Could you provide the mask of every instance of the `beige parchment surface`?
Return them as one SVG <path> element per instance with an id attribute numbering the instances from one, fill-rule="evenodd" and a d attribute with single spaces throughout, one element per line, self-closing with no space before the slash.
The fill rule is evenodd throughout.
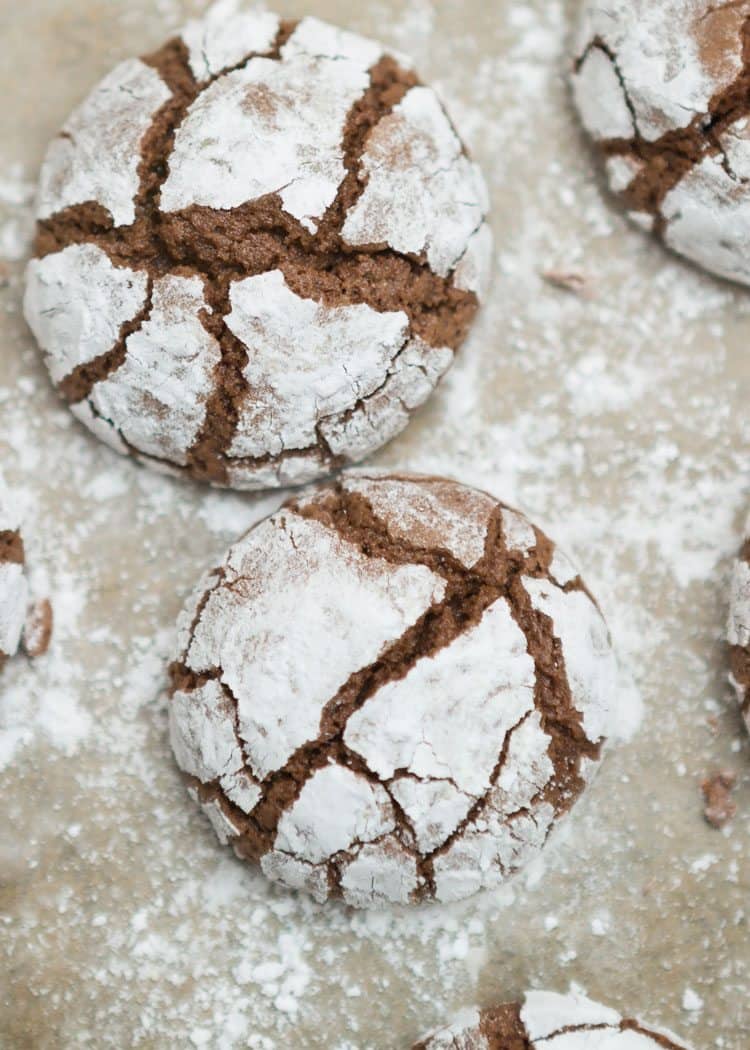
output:
<path id="1" fill-rule="evenodd" d="M 363 915 L 283 893 L 223 852 L 180 784 L 166 745 L 163 676 L 176 614 L 197 576 L 239 532 L 275 506 L 276 497 L 237 497 L 154 476 L 100 447 L 57 403 L 19 311 L 29 193 L 45 144 L 72 107 L 116 60 L 154 47 L 197 5 L 149 0 L 0 0 L 0 258 L 9 259 L 0 289 L 0 462 L 23 508 L 35 591 L 52 596 L 58 622 L 54 644 L 44 660 L 16 660 L 0 682 L 0 1047 L 402 1048 L 460 1006 L 512 999 L 530 985 L 565 990 L 573 981 L 596 998 L 676 1030 L 697 1049 L 750 1047 L 750 750 L 728 686 L 723 645 L 727 576 L 749 500 L 750 293 L 699 275 L 631 229 L 605 197 L 569 105 L 564 76 L 573 0 L 289 1 L 284 15 L 320 14 L 412 52 L 424 77 L 437 82 L 490 182 L 497 250 L 492 301 L 449 379 L 404 435 L 377 457 L 378 464 L 448 473 L 520 505 L 576 554 L 609 619 L 625 671 L 619 705 L 624 737 L 644 707 L 638 733 L 612 746 L 596 783 L 536 866 L 503 890 L 453 907 Z M 707 772 L 725 768 L 738 772 L 738 816 L 723 833 L 706 826 L 698 783 Z M 588 279 L 583 297 L 556 289 L 539 276 L 546 270 L 576 271 Z"/>

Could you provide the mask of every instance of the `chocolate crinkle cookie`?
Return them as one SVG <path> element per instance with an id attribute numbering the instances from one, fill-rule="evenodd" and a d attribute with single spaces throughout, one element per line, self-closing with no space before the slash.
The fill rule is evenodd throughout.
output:
<path id="1" fill-rule="evenodd" d="M 524 517 L 481 492 L 438 478 L 357 474 L 293 500 L 242 538 L 201 584 L 182 615 L 178 657 L 171 669 L 170 723 L 173 749 L 192 793 L 211 821 L 220 839 L 278 883 L 360 907 L 434 899 L 450 902 L 501 882 L 541 850 L 553 826 L 573 805 L 598 766 L 614 700 L 615 666 L 606 624 L 576 570 L 550 540 Z"/>
<path id="2" fill-rule="evenodd" d="M 523 1003 L 508 1004 L 492 1009 L 481 1010 L 470 1008 L 461 1012 L 450 1025 L 427 1035 L 412 1050 L 690 1050 L 676 1036 L 663 1030 L 658 1031 L 645 1027 L 639 1021 L 622 1018 L 617 1011 L 594 1002 L 575 991 L 564 995 L 541 991 L 527 992 Z"/>
<path id="3" fill-rule="evenodd" d="M 750 0 L 717 3 L 711 0 L 586 0 L 578 37 L 573 85 L 576 103 L 585 127 L 604 156 L 610 187 L 619 195 L 633 220 L 662 238 L 672 249 L 710 271 L 735 281 L 750 282 Z"/>
<path id="4" fill-rule="evenodd" d="M 735 563 L 731 582 L 730 609 L 728 631 L 728 640 L 730 647 L 731 680 L 738 696 L 746 723 L 750 729 L 750 538 L 745 542 L 738 558 Z M 750 536 L 750 519 L 747 524 L 746 533 Z"/>
<path id="5" fill-rule="evenodd" d="M 225 486 L 250 489 L 301 483 L 368 455 L 398 433 L 433 390 L 471 326 L 490 267 L 491 249 L 486 188 L 434 91 L 420 83 L 408 60 L 388 53 L 378 44 L 310 17 L 294 24 L 265 11 L 243 11 L 221 2 L 154 54 L 118 65 L 77 109 L 48 150 L 40 178 L 36 251 L 28 270 L 25 315 L 46 356 L 51 377 L 77 417 L 110 446 L 155 467 Z"/>
<path id="6" fill-rule="evenodd" d="M 29 594 L 24 568 L 24 547 L 19 526 L 19 517 L 8 489 L 0 476 L 0 669 L 18 650 L 25 624 Z"/>

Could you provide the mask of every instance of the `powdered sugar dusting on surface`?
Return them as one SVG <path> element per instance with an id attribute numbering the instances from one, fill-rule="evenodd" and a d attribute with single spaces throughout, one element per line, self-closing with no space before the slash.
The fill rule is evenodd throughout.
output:
<path id="1" fill-rule="evenodd" d="M 165 211 L 176 211 L 194 204 L 226 209 L 278 191 L 285 209 L 314 234 L 327 207 L 331 205 L 346 173 L 341 154 L 341 141 L 348 112 L 369 86 L 368 70 L 378 53 L 310 54 L 303 42 L 295 44 L 296 32 L 283 52 L 281 62 L 259 57 L 216 81 L 194 102 L 177 133 L 168 176 L 160 200 Z M 259 151 L 264 159 L 263 165 L 256 164 Z"/>
<path id="2" fill-rule="evenodd" d="M 44 219 L 69 206 L 96 200 L 109 211 L 115 225 L 127 225 L 135 220 L 135 198 L 139 184 L 138 167 L 141 141 L 157 111 L 170 97 L 170 92 L 156 71 L 135 58 L 118 66 L 107 75 L 97 89 L 72 115 L 50 147 L 41 172 L 36 217 Z"/>
<path id="3" fill-rule="evenodd" d="M 605 613 L 620 655 L 646 705 L 640 734 L 623 748 L 611 748 L 589 793 L 527 876 L 460 905 L 358 915 L 277 889 L 226 854 L 185 792 L 171 762 L 161 688 L 178 610 L 200 572 L 277 500 L 215 493 L 150 474 L 94 442 L 56 401 L 20 316 L 20 268 L 11 261 L 7 288 L 0 277 L 0 443 L 3 467 L 22 508 L 28 560 L 56 609 L 56 633 L 50 653 L 31 667 L 20 657 L 5 668 L 0 693 L 0 757 L 5 819 L 0 825 L 4 879 L 24 894 L 0 945 L 24 970 L 13 990 L 13 1024 L 25 1024 L 49 1045 L 84 1046 L 92 1030 L 105 1046 L 154 1043 L 271 1049 L 296 1037 L 313 1048 L 403 1045 L 466 1004 L 508 1001 L 530 982 L 559 990 L 575 978 L 593 997 L 628 1013 L 647 1002 L 649 1016 L 689 1035 L 695 1046 L 725 1050 L 744 1039 L 750 995 L 746 925 L 750 788 L 746 775 L 748 748 L 721 647 L 730 566 L 739 548 L 747 500 L 747 293 L 698 274 L 631 229 L 603 195 L 563 86 L 565 36 L 576 5 L 550 0 L 515 0 L 462 10 L 424 0 L 349 6 L 323 0 L 294 9 L 339 21 L 413 54 L 421 74 L 438 85 L 491 184 L 496 245 L 493 303 L 437 396 L 377 465 L 452 474 L 523 508 L 576 556 Z M 35 18 L 35 47 L 22 55 L 26 82 L 40 85 L 38 114 L 17 133 L 18 156 L 0 153 L 0 177 L 20 188 L 30 180 L 52 126 L 37 124 L 51 104 L 62 119 L 108 64 L 80 72 L 116 33 L 120 54 L 131 53 L 135 31 L 155 47 L 165 35 L 153 4 L 132 0 L 108 9 L 106 41 L 93 18 L 79 25 L 73 81 L 49 72 L 62 57 L 59 24 Z M 704 826 L 696 785 L 707 769 L 728 766 L 740 772 L 737 819 L 720 835 Z M 586 300 L 549 287 L 538 273 L 555 268 L 582 272 L 594 293 Z M 590 916 L 605 902 L 616 918 L 608 937 L 590 936 Z M 26 205 L 0 202 L 0 223 L 26 219 Z M 682 1011 L 686 987 L 705 1000 L 703 1011 Z M 169 3 L 170 26 L 179 26 L 193 9 Z"/>
<path id="4" fill-rule="evenodd" d="M 316 427 L 321 419 L 341 414 L 381 387 L 396 357 L 407 341 L 408 319 L 403 311 L 379 312 L 364 304 L 331 308 L 293 294 L 279 270 L 233 282 L 230 293 L 233 310 L 227 317 L 227 326 L 246 345 L 254 347 L 243 370 L 250 389 L 229 454 L 236 458 L 275 455 L 290 449 L 305 449 L 316 444 Z"/>

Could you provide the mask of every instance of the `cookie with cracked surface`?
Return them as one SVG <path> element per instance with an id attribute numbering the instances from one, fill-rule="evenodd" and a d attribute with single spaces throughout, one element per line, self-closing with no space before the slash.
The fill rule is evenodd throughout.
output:
<path id="1" fill-rule="evenodd" d="M 730 648 L 730 679 L 738 697 L 746 724 L 750 730 L 750 538 L 744 542 L 739 556 L 735 562 L 731 582 L 729 618 L 727 636 Z M 746 527 L 746 535 L 750 537 L 750 519 Z"/>
<path id="2" fill-rule="evenodd" d="M 20 531 L 19 516 L 11 495 L 0 476 L 0 668 L 17 652 L 23 631 L 28 601 L 28 587 L 24 569 L 24 546 Z"/>
<path id="3" fill-rule="evenodd" d="M 690 1050 L 674 1034 L 647 1028 L 638 1021 L 622 1018 L 618 1012 L 572 991 L 565 995 L 541 991 L 527 992 L 523 1003 L 515 1003 L 484 1010 L 470 1008 L 461 1012 L 450 1025 L 428 1034 L 412 1050 Z"/>
<path id="4" fill-rule="evenodd" d="M 54 381 L 76 416 L 111 447 L 153 466 L 224 486 L 249 489 L 303 483 L 366 456 L 395 436 L 433 390 L 471 326 L 490 267 L 491 247 L 486 186 L 433 90 L 421 84 L 407 60 L 388 53 L 378 44 L 309 17 L 293 24 L 267 12 L 243 12 L 233 3 L 220 3 L 153 55 L 118 65 L 77 109 L 47 152 L 40 179 L 35 257 L 28 266 L 25 311 Z"/>
<path id="5" fill-rule="evenodd" d="M 750 102 L 750 0 L 717 3 L 712 0 L 586 0 L 578 35 L 573 90 L 580 117 L 604 158 L 609 183 L 636 223 L 659 236 L 670 248 L 702 267 L 723 277 L 750 285 Z"/>
<path id="6" fill-rule="evenodd" d="M 170 736 L 178 764 L 221 839 L 270 878 L 323 900 L 335 896 L 359 908 L 432 899 L 451 902 L 500 883 L 542 849 L 553 826 L 571 808 L 598 766 L 614 700 L 615 670 L 608 632 L 598 608 L 568 559 L 527 518 L 483 493 L 441 478 L 355 473 L 292 501 L 248 533 L 201 583 L 181 617 L 178 659 L 171 666 Z"/>

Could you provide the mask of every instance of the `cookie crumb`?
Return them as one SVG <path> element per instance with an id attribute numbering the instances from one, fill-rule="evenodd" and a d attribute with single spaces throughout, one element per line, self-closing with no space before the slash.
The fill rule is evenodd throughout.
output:
<path id="1" fill-rule="evenodd" d="M 540 275 L 545 282 L 559 289 L 567 291 L 584 298 L 591 298 L 593 294 L 593 282 L 587 275 L 579 271 L 551 270 L 542 271 Z"/>
<path id="2" fill-rule="evenodd" d="M 47 652 L 51 640 L 53 625 L 53 611 L 49 599 L 43 599 L 33 604 L 28 611 L 23 637 L 23 646 L 26 653 L 31 659 L 39 658 Z"/>
<path id="3" fill-rule="evenodd" d="M 706 821 L 714 828 L 721 829 L 736 816 L 737 808 L 736 803 L 731 799 L 731 794 L 737 783 L 737 775 L 730 771 L 720 771 L 702 781 L 701 787 L 705 803 L 704 814 Z"/>

